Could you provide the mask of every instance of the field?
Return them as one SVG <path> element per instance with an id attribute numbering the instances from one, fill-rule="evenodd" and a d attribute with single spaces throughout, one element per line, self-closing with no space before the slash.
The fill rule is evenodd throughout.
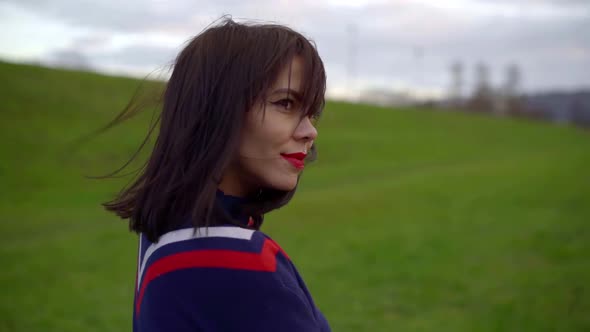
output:
<path id="1" fill-rule="evenodd" d="M 319 161 L 307 168 L 298 192 L 290 205 L 267 216 L 263 230 L 279 242 L 295 262 L 334 331 L 590 331 L 590 133 L 570 127 L 510 119 L 428 110 L 393 109 L 329 102 L 319 126 Z M 137 237 L 127 231 L 126 223 L 103 211 L 99 204 L 112 197 L 129 178 L 110 180 L 88 179 L 86 175 L 103 175 L 121 166 L 142 140 L 151 114 L 144 114 L 90 141 L 76 141 L 108 122 L 123 108 L 139 84 L 137 80 L 0 63 L 0 232 L 3 238 L 0 244 L 0 331 L 130 331 Z"/>

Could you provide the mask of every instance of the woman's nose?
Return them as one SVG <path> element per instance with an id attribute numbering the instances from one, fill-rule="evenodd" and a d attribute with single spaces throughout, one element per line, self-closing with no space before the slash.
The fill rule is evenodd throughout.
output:
<path id="1" fill-rule="evenodd" d="M 310 118 L 306 116 L 300 122 L 296 130 L 294 135 L 296 139 L 315 140 L 317 137 L 318 133 L 317 129 L 313 125 Z"/>

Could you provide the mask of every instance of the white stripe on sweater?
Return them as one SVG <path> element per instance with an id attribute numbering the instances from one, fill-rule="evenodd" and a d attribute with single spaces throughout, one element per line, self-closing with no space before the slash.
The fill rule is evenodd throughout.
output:
<path id="1" fill-rule="evenodd" d="M 138 280 L 137 284 L 138 290 L 140 289 L 141 279 L 140 279 L 143 275 L 147 261 L 154 252 L 160 248 L 167 245 L 178 242 L 201 238 L 220 237 L 237 239 L 250 240 L 255 231 L 250 229 L 246 229 L 235 226 L 218 226 L 214 227 L 187 228 L 169 232 L 162 235 L 158 242 L 151 244 L 146 251 L 139 269 Z"/>

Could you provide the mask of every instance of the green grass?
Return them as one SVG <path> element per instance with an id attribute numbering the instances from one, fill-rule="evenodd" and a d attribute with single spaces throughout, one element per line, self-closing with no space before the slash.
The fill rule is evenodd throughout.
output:
<path id="1" fill-rule="evenodd" d="M 525 121 L 428 110 L 401 110 L 330 102 L 319 125 L 319 160 L 307 169 L 298 192 L 290 205 L 268 215 L 263 230 L 273 236 L 294 260 L 334 331 L 590 331 L 590 133 L 573 128 Z M 123 108 L 139 84 L 136 80 L 0 63 L 0 231 L 3 237 L 0 247 L 0 331 L 122 331 L 130 329 L 137 238 L 128 232 L 126 224 L 100 209 L 100 203 L 112 197 L 128 179 L 91 181 L 83 176 L 104 174 L 120 166 L 140 142 L 150 117 L 148 113 L 83 145 L 72 146 L 72 142 L 108 122 Z"/>

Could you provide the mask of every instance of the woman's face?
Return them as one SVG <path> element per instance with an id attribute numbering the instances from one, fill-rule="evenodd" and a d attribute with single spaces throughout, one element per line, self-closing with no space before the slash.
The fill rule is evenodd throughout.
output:
<path id="1" fill-rule="evenodd" d="M 227 194 L 238 196 L 244 196 L 261 188 L 270 188 L 287 191 L 294 189 L 297 184 L 298 176 L 305 166 L 302 159 L 309 151 L 318 134 L 309 117 L 303 115 L 301 108 L 301 93 L 303 85 L 303 64 L 301 58 L 295 56 L 290 67 L 286 66 L 279 74 L 278 78 L 268 92 L 266 100 L 258 104 L 246 113 L 238 153 L 234 160 L 224 173 L 219 188 Z"/>

